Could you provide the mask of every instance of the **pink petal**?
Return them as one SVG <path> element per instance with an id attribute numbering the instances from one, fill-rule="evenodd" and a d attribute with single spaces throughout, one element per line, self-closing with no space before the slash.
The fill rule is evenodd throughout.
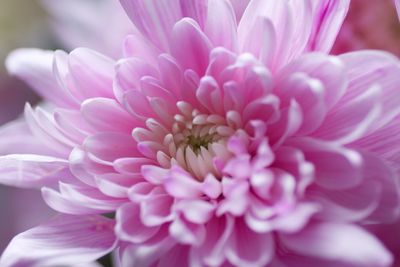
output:
<path id="1" fill-rule="evenodd" d="M 147 76 L 158 77 L 158 74 L 154 67 L 145 61 L 139 58 L 125 58 L 118 61 L 115 67 L 116 71 L 114 82 L 114 93 L 117 99 L 121 103 L 123 103 L 123 96 L 125 92 L 132 90 L 139 90 L 140 86 L 140 81 L 142 77 Z"/>
<path id="2" fill-rule="evenodd" d="M 55 156 L 57 153 L 38 140 L 31 132 L 27 124 L 24 119 L 19 119 L 2 126 L 0 129 L 0 155 L 15 154 L 37 154 L 49 156 Z"/>
<path id="3" fill-rule="evenodd" d="M 210 222 L 206 224 L 206 234 L 205 239 L 203 244 L 197 247 L 193 247 L 192 250 L 193 255 L 197 262 L 199 262 L 203 265 L 216 266 L 220 266 L 224 262 L 226 258 L 225 253 L 227 247 L 227 243 L 232 233 L 234 226 L 234 219 L 226 216 L 220 217 L 214 217 Z"/>
<path id="4" fill-rule="evenodd" d="M 66 94 L 56 81 L 53 74 L 53 63 L 54 53 L 49 51 L 44 51 L 36 49 L 19 49 L 10 54 L 6 62 L 7 68 L 11 75 L 15 75 L 26 82 L 41 96 L 60 107 L 76 107 L 77 104 L 70 95 Z"/>
<path id="5" fill-rule="evenodd" d="M 70 265 L 93 261 L 109 253 L 116 246 L 116 241 L 113 230 L 114 224 L 112 220 L 99 216 L 80 216 L 58 215 L 49 221 L 37 227 L 20 234 L 15 237 L 4 252 L 0 261 L 0 265 L 5 267 L 20 266 L 53 266 Z"/>
<path id="6" fill-rule="evenodd" d="M 390 254 L 375 237 L 364 230 L 361 227 L 348 224 L 326 223 L 314 223 L 297 234 L 289 235 L 280 235 L 281 239 L 285 246 L 294 251 L 301 254 L 329 260 L 333 260 L 345 263 L 363 266 L 380 267 L 388 266 L 392 263 L 393 259 Z"/>
<path id="7" fill-rule="evenodd" d="M 273 238 L 271 234 L 262 234 L 256 233 L 249 229 L 245 224 L 245 223 L 239 220 L 236 220 L 234 229 L 230 238 L 227 244 L 226 256 L 230 263 L 236 266 L 264 266 L 268 264 L 272 259 L 274 255 L 274 247 Z"/>
<path id="8" fill-rule="evenodd" d="M 209 55 L 211 47 L 210 41 L 204 33 L 200 30 L 198 24 L 193 20 L 188 18 L 184 18 L 175 24 L 172 35 L 171 44 L 171 53 L 177 60 L 180 64 L 183 69 L 191 69 L 200 75 L 204 74 L 208 64 Z"/>
<path id="9" fill-rule="evenodd" d="M 43 186 L 53 185 L 63 176 L 67 178 L 72 177 L 68 172 L 68 160 L 48 156 L 44 156 L 27 154 L 11 154 L 0 157 L 0 182 L 3 184 L 26 188 L 30 188 L 34 187 L 39 188 Z"/>
<path id="10" fill-rule="evenodd" d="M 185 171 L 179 167 L 173 167 L 168 175 L 164 181 L 165 190 L 172 196 L 179 198 L 195 198 L 201 195 L 202 191 L 201 184 L 190 174 Z"/>
<path id="11" fill-rule="evenodd" d="M 148 1 L 132 0 L 120 0 L 120 1 L 126 12 L 139 31 L 153 42 L 160 50 L 168 51 L 168 43 L 171 38 L 171 33 L 174 23 L 182 17 L 179 0 L 166 0 L 156 1 L 152 0 Z"/>
<path id="12" fill-rule="evenodd" d="M 81 106 L 81 112 L 86 122 L 90 124 L 94 128 L 98 131 L 105 132 L 121 132 L 130 133 L 135 124 L 131 116 L 124 110 L 121 107 L 115 100 L 106 98 L 92 98 L 83 102 Z"/>
<path id="13" fill-rule="evenodd" d="M 303 138 L 292 142 L 291 145 L 300 149 L 305 154 L 305 159 L 313 164 L 315 168 L 315 183 L 322 187 L 330 189 L 342 190 L 356 186 L 362 181 L 362 177 L 363 157 L 356 151 L 337 146 L 327 142 L 323 142 L 316 140 Z"/>
<path id="14" fill-rule="evenodd" d="M 119 158 L 132 157 L 139 154 L 136 147 L 137 145 L 136 143 L 130 134 L 116 133 L 110 133 L 104 132 L 89 137 L 85 140 L 84 145 L 85 150 L 89 153 L 89 156 L 92 156 L 96 159 L 110 163 L 114 161 Z"/>
<path id="15" fill-rule="evenodd" d="M 350 0 L 340 0 L 336 1 L 332 0 L 323 0 L 314 3 L 314 20 L 312 33 L 308 44 L 309 50 L 316 51 L 329 52 L 331 49 L 338 33 L 341 27 L 348 10 L 350 4 Z"/>
<path id="16" fill-rule="evenodd" d="M 364 93 L 360 95 L 356 98 L 339 107 L 336 107 L 330 111 L 322 124 L 313 134 L 316 138 L 332 141 L 339 143 L 348 143 L 357 139 L 366 134 L 369 128 L 371 128 L 375 122 L 381 118 L 381 103 L 378 102 L 382 94 L 381 87 L 377 85 L 367 89 Z"/>
<path id="17" fill-rule="evenodd" d="M 208 2 L 208 11 L 207 18 L 204 30 L 205 34 L 208 36 L 214 47 L 222 46 L 232 51 L 237 51 L 237 29 L 236 18 L 232 6 L 228 0 L 212 0 Z"/>
<path id="18" fill-rule="evenodd" d="M 85 48 L 77 48 L 70 53 L 68 62 L 69 66 L 69 70 L 73 80 L 85 99 L 92 97 L 113 97 L 113 92 L 112 87 L 114 75 L 114 66 L 115 64 L 113 60 L 95 51 Z"/>
<path id="19" fill-rule="evenodd" d="M 149 239 L 156 234 L 159 230 L 159 226 L 155 226 L 151 227 L 146 226 L 141 222 L 140 215 L 140 210 L 137 204 L 130 203 L 124 205 L 118 209 L 116 215 L 116 219 L 117 223 L 115 229 L 117 235 L 119 239 L 127 241 L 134 243 L 142 243 Z"/>
<path id="20" fill-rule="evenodd" d="M 206 233 L 205 226 L 201 224 L 194 224 L 188 221 L 183 218 L 176 218 L 169 226 L 169 232 L 172 237 L 182 244 L 193 246 L 197 246 L 203 243 Z"/>
<path id="21" fill-rule="evenodd" d="M 398 85 L 400 82 L 400 78 L 398 74 L 400 70 L 400 65 L 397 57 L 395 57 L 391 54 L 381 51 L 359 51 L 345 54 L 339 57 L 343 61 L 348 72 L 349 82 L 347 93 L 343 96 L 342 105 L 345 105 L 362 94 L 366 88 L 378 85 L 382 92 L 379 97 L 378 101 L 381 105 L 382 110 L 382 114 L 379 118 L 369 130 L 369 132 L 378 129 L 400 114 L 400 108 L 398 104 L 400 100 L 400 96 L 398 93 Z"/>

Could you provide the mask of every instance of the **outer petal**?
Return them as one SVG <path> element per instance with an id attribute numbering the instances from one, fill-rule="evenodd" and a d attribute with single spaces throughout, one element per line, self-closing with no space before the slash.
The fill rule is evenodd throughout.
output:
<path id="1" fill-rule="evenodd" d="M 9 72 L 28 83 L 36 92 L 47 100 L 61 107 L 71 107 L 76 106 L 76 103 L 71 96 L 64 91 L 58 84 L 53 74 L 53 63 L 54 53 L 50 51 L 45 51 L 37 49 L 21 49 L 15 51 L 10 54 L 6 61 L 6 65 Z"/>
<path id="2" fill-rule="evenodd" d="M 114 224 L 112 220 L 99 216 L 76 216 L 58 215 L 48 222 L 37 227 L 20 234 L 14 238 L 4 252 L 0 261 L 0 266 L 5 267 L 28 266 L 34 267 L 57 266 L 72 264 L 79 264 L 83 262 L 91 262 L 107 254 L 114 248 L 116 241 L 113 230 Z"/>
<path id="3" fill-rule="evenodd" d="M 399 18 L 400 20 L 400 0 L 395 0 L 395 4 Z"/>
<path id="4" fill-rule="evenodd" d="M 343 22 L 349 8 L 350 0 L 323 0 L 321 1 L 314 1 L 314 25 L 308 46 L 308 50 L 315 51 L 329 52 L 332 47 L 334 42 Z"/>
<path id="5" fill-rule="evenodd" d="M 286 247 L 298 253 L 309 256 L 330 260 L 334 260 L 346 264 L 346 263 L 353 264 L 357 266 L 383 267 L 390 266 L 393 260 L 391 255 L 375 237 L 361 228 L 357 226 L 346 224 L 324 223 L 315 223 L 304 229 L 299 233 L 292 235 L 280 235 L 282 241 Z"/>
<path id="6" fill-rule="evenodd" d="M 135 0 L 120 0 L 120 1 L 126 12 L 139 31 L 153 42 L 156 46 L 165 51 L 168 50 L 168 44 L 174 23 L 179 20 L 182 16 L 179 0 L 151 0 L 147 1 Z"/>
<path id="7" fill-rule="evenodd" d="M 23 154 L 20 155 L 14 154 L 9 155 L 0 157 L 0 183 L 15 186 L 27 188 L 34 187 L 41 187 L 47 185 L 51 185 L 57 182 L 63 176 L 71 177 L 68 171 L 68 160 L 46 156 Z"/>
<path id="8" fill-rule="evenodd" d="M 398 59 L 392 55 L 384 52 L 374 51 L 363 51 L 361 52 L 354 52 L 345 54 L 339 57 L 346 66 L 349 83 L 346 92 L 336 105 L 332 108 L 323 124 L 316 132 L 316 136 L 323 139 L 334 140 L 344 143 L 351 142 L 372 132 L 380 128 L 395 118 L 400 112 L 399 104 L 400 98 L 398 91 L 398 86 L 400 83 L 400 78 L 398 74 L 400 71 L 400 63 Z"/>
<path id="9" fill-rule="evenodd" d="M 31 132 L 26 122 L 22 118 L 2 126 L 0 129 L 0 155 L 15 154 L 19 153 L 26 154 L 54 155 L 55 154 L 51 149 L 47 148 L 45 144 L 41 143 Z"/>

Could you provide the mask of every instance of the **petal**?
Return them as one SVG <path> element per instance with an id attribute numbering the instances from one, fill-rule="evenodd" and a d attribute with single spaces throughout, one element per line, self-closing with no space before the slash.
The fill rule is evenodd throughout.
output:
<path id="1" fill-rule="evenodd" d="M 129 134 L 134 126 L 134 121 L 127 111 L 121 108 L 121 107 L 115 100 L 106 98 L 92 98 L 83 102 L 81 106 L 81 113 L 85 120 L 89 124 L 98 131 L 103 132 L 124 132 Z"/>
<path id="2" fill-rule="evenodd" d="M 55 156 L 55 152 L 37 139 L 31 132 L 27 124 L 23 118 L 22 118 L 1 126 L 0 131 L 0 155 L 15 154 L 37 154 L 50 156 Z"/>
<path id="3" fill-rule="evenodd" d="M 312 33 L 310 37 L 308 45 L 308 49 L 312 51 L 316 51 L 329 52 L 331 49 L 344 20 L 350 5 L 350 0 L 324 0 L 320 1 L 314 1 L 314 20 Z"/>
<path id="4" fill-rule="evenodd" d="M 113 230 L 114 224 L 112 220 L 99 216 L 80 216 L 58 215 L 49 221 L 37 227 L 20 234 L 14 238 L 4 252 L 0 261 L 0 265 L 5 267 L 20 266 L 54 266 L 76 264 L 93 261 L 109 253 L 116 246 L 116 241 Z"/>
<path id="5" fill-rule="evenodd" d="M 208 11 L 207 18 L 204 30 L 205 34 L 208 36 L 214 47 L 222 46 L 232 51 L 237 51 L 237 30 L 236 19 L 233 8 L 228 0 L 212 0 L 208 2 Z"/>
<path id="6" fill-rule="evenodd" d="M 369 88 L 367 87 L 363 94 L 341 106 L 337 106 L 329 112 L 322 124 L 312 135 L 320 139 L 332 141 L 337 143 L 344 144 L 354 141 L 366 134 L 369 128 L 371 128 L 375 123 L 381 119 L 382 110 L 382 106 L 379 100 L 383 92 L 380 86 L 376 85 Z"/>
<path id="7" fill-rule="evenodd" d="M 154 226 L 150 227 L 145 225 L 141 222 L 140 215 L 140 210 L 138 204 L 129 203 L 124 205 L 118 209 L 116 215 L 116 219 L 117 223 L 115 229 L 117 236 L 122 240 L 128 241 L 134 243 L 142 243 L 146 241 L 155 235 L 159 230 L 160 226 Z"/>
<path id="8" fill-rule="evenodd" d="M 25 188 L 39 188 L 43 186 L 53 185 L 63 176 L 70 177 L 68 170 L 68 160 L 48 156 L 44 156 L 28 154 L 12 154 L 0 157 L 0 182 L 3 184 Z"/>
<path id="9" fill-rule="evenodd" d="M 359 184 L 362 180 L 362 168 L 364 163 L 362 155 L 356 151 L 342 147 L 334 145 L 330 143 L 308 138 L 299 138 L 290 142 L 291 145 L 301 150 L 304 154 L 307 161 L 313 163 L 315 170 L 315 183 L 320 186 L 326 188 L 339 190 L 353 187 Z"/>
<path id="10" fill-rule="evenodd" d="M 192 248 L 193 257 L 197 259 L 198 262 L 202 262 L 202 266 L 218 266 L 222 265 L 226 258 L 225 253 L 227 245 L 228 240 L 232 233 L 234 226 L 234 219 L 230 217 L 224 216 L 219 217 L 214 217 L 211 221 L 206 224 L 206 234 L 204 243 L 197 247 Z"/>
<path id="11" fill-rule="evenodd" d="M 70 53 L 68 60 L 69 71 L 72 78 L 83 99 L 86 99 L 92 97 L 113 97 L 113 92 L 112 87 L 114 75 L 114 66 L 115 64 L 113 60 L 99 53 L 87 48 L 77 48 Z"/>
<path id="12" fill-rule="evenodd" d="M 168 51 L 168 43 L 171 38 L 171 33 L 173 25 L 182 17 L 179 0 L 152 0 L 148 1 L 132 0 L 119 0 L 129 17 L 135 25 L 138 30 L 158 47 L 162 50 Z"/>
<path id="13" fill-rule="evenodd" d="M 188 18 L 184 18 L 175 24 L 172 35 L 171 45 L 171 53 L 177 60 L 180 64 L 183 69 L 190 69 L 194 70 L 197 74 L 202 75 L 204 74 L 209 62 L 209 54 L 211 49 L 211 45 L 210 41 L 204 33 L 200 29 L 196 22 L 193 20 Z"/>
<path id="14" fill-rule="evenodd" d="M 342 106 L 361 95 L 366 90 L 364 89 L 375 85 L 379 86 L 382 92 L 379 97 L 379 103 L 381 104 L 382 114 L 370 128 L 368 132 L 371 132 L 381 127 L 400 114 L 400 108 L 398 104 L 400 101 L 400 94 L 398 93 L 398 89 L 400 82 L 400 77 L 398 74 L 400 71 L 400 62 L 397 57 L 383 51 L 368 51 L 353 52 L 342 55 L 340 58 L 344 63 L 349 77 L 349 83 L 347 91 L 340 102 Z"/>
<path id="15" fill-rule="evenodd" d="M 358 226 L 348 224 L 326 223 L 315 223 L 310 225 L 297 234 L 289 235 L 280 235 L 280 238 L 287 248 L 304 255 L 311 256 L 328 260 L 333 260 L 345 263 L 353 264 L 359 266 L 368 266 L 381 267 L 388 266 L 392 263 L 393 259 L 391 255 L 375 237 Z"/>
<path id="16" fill-rule="evenodd" d="M 236 266 L 256 266 L 260 267 L 265 266 L 271 261 L 274 255 L 274 244 L 272 235 L 270 233 L 266 234 L 255 233 L 247 227 L 245 223 L 239 220 L 236 220 L 234 229 L 232 234 L 227 244 L 226 256 L 230 263 Z"/>
<path id="17" fill-rule="evenodd" d="M 53 64 L 54 52 L 44 51 L 37 49 L 21 49 L 13 52 L 9 55 L 6 61 L 6 65 L 9 72 L 23 80 L 27 83 L 41 96 L 47 100 L 61 107 L 76 107 L 77 105 L 73 98 L 64 91 L 58 84 L 53 75 Z"/>
<path id="18" fill-rule="evenodd" d="M 91 158 L 96 161 L 97 158 L 101 163 L 112 164 L 112 162 L 119 158 L 134 157 L 138 152 L 136 147 L 137 145 L 135 141 L 131 135 L 122 133 L 110 133 L 104 132 L 89 137 L 85 140 L 84 145 L 85 150 L 86 150 Z"/>

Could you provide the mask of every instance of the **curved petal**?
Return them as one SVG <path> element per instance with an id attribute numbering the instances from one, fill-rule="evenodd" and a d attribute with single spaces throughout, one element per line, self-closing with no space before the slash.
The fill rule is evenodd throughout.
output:
<path id="1" fill-rule="evenodd" d="M 116 219 L 117 223 L 115 229 L 117 236 L 122 240 L 128 241 L 134 243 L 142 243 L 146 241 L 155 235 L 156 235 L 160 228 L 160 226 L 154 226 L 150 227 L 143 224 L 140 217 L 140 209 L 138 205 L 133 203 L 127 203 L 118 209 L 116 215 Z"/>
<path id="2" fill-rule="evenodd" d="M 172 54 L 180 64 L 183 69 L 190 69 L 194 70 L 197 74 L 202 75 L 204 74 L 209 62 L 209 54 L 212 46 L 210 41 L 207 37 L 201 30 L 196 22 L 192 19 L 188 18 L 184 18 L 175 24 L 173 28 L 172 37 L 170 45 Z"/>
<path id="3" fill-rule="evenodd" d="M 0 261 L 0 265 L 5 267 L 26 266 L 41 266 L 45 267 L 78 264 L 93 261 L 107 254 L 112 251 L 116 244 L 116 240 L 113 229 L 114 225 L 113 221 L 101 216 L 81 216 L 59 215 L 49 221 L 39 226 L 18 235 L 14 238 L 4 252 Z"/>
<path id="4" fill-rule="evenodd" d="M 227 258 L 230 263 L 236 266 L 255 266 L 259 267 L 266 266 L 273 258 L 275 249 L 272 234 L 270 233 L 264 234 L 256 233 L 249 229 L 243 221 L 236 220 L 234 229 L 232 234 L 227 244 L 226 255 Z"/>
<path id="5" fill-rule="evenodd" d="M 315 257 L 327 260 L 334 260 L 346 264 L 353 264 L 357 266 L 380 267 L 387 267 L 392 263 L 393 259 L 389 251 L 371 234 L 362 229 L 361 227 L 349 224 L 325 223 L 315 223 L 310 225 L 297 234 L 289 235 L 280 234 L 280 239 L 286 247 L 295 252 L 303 255 Z"/>
<path id="6" fill-rule="evenodd" d="M 54 52 L 50 51 L 45 51 L 37 49 L 20 49 L 11 53 L 6 60 L 6 65 L 10 74 L 14 75 L 28 83 L 39 95 L 60 107 L 76 107 L 78 103 L 59 86 L 53 74 L 53 66 Z"/>

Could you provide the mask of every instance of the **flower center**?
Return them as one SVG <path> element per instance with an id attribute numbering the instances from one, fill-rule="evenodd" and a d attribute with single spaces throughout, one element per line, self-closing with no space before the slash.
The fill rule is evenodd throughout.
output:
<path id="1" fill-rule="evenodd" d="M 208 133 L 203 136 L 197 136 L 192 134 L 192 135 L 187 136 L 186 141 L 186 145 L 190 147 L 195 154 L 197 155 L 200 153 L 201 149 L 201 147 L 208 149 L 208 145 L 213 142 L 213 137 L 214 139 L 215 134 L 210 134 Z"/>

